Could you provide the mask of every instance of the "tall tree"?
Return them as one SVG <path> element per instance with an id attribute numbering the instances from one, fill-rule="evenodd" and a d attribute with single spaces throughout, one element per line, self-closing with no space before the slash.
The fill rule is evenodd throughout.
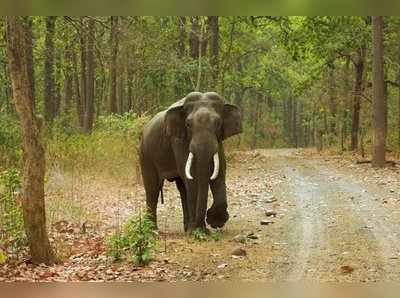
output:
<path id="1" fill-rule="evenodd" d="M 397 140 L 398 149 L 400 152 L 400 67 L 398 69 L 397 77 L 398 91 L 398 100 L 397 109 L 398 107 L 397 114 L 397 127 L 398 131 Z M 398 38 L 397 42 L 398 44 L 397 55 L 398 63 L 399 65 L 400 66 L 400 25 L 399 23 L 397 34 Z"/>
<path id="2" fill-rule="evenodd" d="M 50 16 L 45 19 L 46 26 L 45 49 L 44 79 L 44 116 L 46 121 L 50 122 L 54 119 L 56 106 L 55 99 L 55 77 L 54 70 L 55 60 L 54 37 L 55 31 L 56 17 Z"/>
<path id="3" fill-rule="evenodd" d="M 95 25 L 95 21 L 91 18 L 88 22 L 87 42 L 86 43 L 87 47 L 85 52 L 86 54 L 86 63 L 85 82 L 86 90 L 84 112 L 84 127 L 83 125 L 84 132 L 88 133 L 91 132 L 93 126 L 94 108 L 94 91 L 95 87 L 94 82 L 94 72 L 95 68 L 94 61 Z"/>
<path id="4" fill-rule="evenodd" d="M 190 53 L 192 59 L 196 59 L 199 57 L 199 53 L 201 48 L 200 35 L 200 30 L 199 17 L 195 16 L 190 18 L 191 22 L 191 27 L 189 35 L 189 39 Z"/>
<path id="5" fill-rule="evenodd" d="M 366 46 L 364 43 L 357 51 L 356 57 L 353 62 L 355 70 L 355 76 L 354 95 L 353 102 L 352 119 L 351 142 L 351 150 L 356 150 L 358 147 L 360 124 L 360 118 L 361 102 L 363 86 L 363 81 L 365 62 L 366 50 Z"/>
<path id="6" fill-rule="evenodd" d="M 117 97 L 117 74 L 118 52 L 118 26 L 119 18 L 116 16 L 111 16 L 111 28 L 110 37 L 111 55 L 110 72 L 111 80 L 110 93 L 108 107 L 108 111 L 110 114 L 118 112 Z"/>
<path id="7" fill-rule="evenodd" d="M 179 59 L 181 59 L 185 56 L 185 52 L 186 28 L 186 18 L 185 16 L 181 16 L 177 18 L 179 19 L 178 20 L 179 36 L 178 40 L 177 55 Z"/>
<path id="8" fill-rule="evenodd" d="M 213 79 L 211 84 L 214 89 L 216 88 L 218 80 L 219 72 L 219 20 L 218 16 L 211 16 L 209 17 L 208 18 L 208 23 L 210 35 L 210 62 L 212 69 L 212 79 Z"/>
<path id="9" fill-rule="evenodd" d="M 54 261 L 54 257 L 47 234 L 46 225 L 44 190 L 45 160 L 45 153 L 40 131 L 42 126 L 40 119 L 35 116 L 33 90 L 29 70 L 31 66 L 27 65 L 32 62 L 27 55 L 26 49 L 28 46 L 27 40 L 31 34 L 29 28 L 21 17 L 6 17 L 6 27 L 7 53 L 12 84 L 14 101 L 19 116 L 22 133 L 23 159 L 22 204 L 25 229 L 33 263 L 41 263 L 52 264 Z"/>
<path id="10" fill-rule="evenodd" d="M 26 48 L 28 63 L 27 64 L 30 83 L 30 87 L 32 91 L 34 100 L 36 98 L 35 85 L 35 73 L 34 68 L 33 43 L 33 29 L 32 31 L 33 22 L 32 17 L 27 17 L 26 19 L 26 23 L 29 28 L 28 29 L 26 35 L 26 43 L 27 47 Z M 35 107 L 35 102 L 33 104 Z"/>
<path id="11" fill-rule="evenodd" d="M 372 33 L 373 55 L 373 112 L 374 134 L 373 154 L 372 165 L 376 167 L 381 167 L 385 166 L 386 160 L 385 161 L 386 147 L 386 123 L 385 119 L 386 113 L 384 86 L 383 52 L 382 20 L 382 16 L 372 16 Z"/>
<path id="12" fill-rule="evenodd" d="M 67 42 L 64 48 L 64 61 L 65 65 L 64 74 L 64 85 L 63 106 L 63 110 L 64 112 L 68 112 L 70 111 L 73 94 L 73 66 L 72 68 L 73 55 L 72 51 L 73 51 L 71 43 Z"/>

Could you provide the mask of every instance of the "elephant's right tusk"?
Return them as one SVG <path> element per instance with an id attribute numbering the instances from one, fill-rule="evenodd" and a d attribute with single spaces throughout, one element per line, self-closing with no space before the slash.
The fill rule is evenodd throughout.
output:
<path id="1" fill-rule="evenodd" d="M 219 166 L 220 168 L 219 161 L 219 157 L 218 153 L 219 152 L 215 153 L 213 157 L 214 165 L 214 170 L 212 175 L 210 179 L 213 180 L 214 180 L 218 177 L 219 171 Z"/>
<path id="2" fill-rule="evenodd" d="M 192 152 L 189 152 L 189 155 L 186 163 L 185 170 L 185 174 L 187 178 L 188 179 L 193 180 L 193 177 L 192 177 L 190 172 L 192 164 L 192 161 L 194 156 Z"/>

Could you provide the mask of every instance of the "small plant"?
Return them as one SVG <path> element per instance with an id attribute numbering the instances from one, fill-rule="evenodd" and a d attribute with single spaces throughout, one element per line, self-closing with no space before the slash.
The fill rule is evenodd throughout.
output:
<path id="1" fill-rule="evenodd" d="M 216 230 L 212 232 L 211 232 L 210 236 L 212 240 L 216 241 L 216 242 L 221 240 L 222 238 L 222 232 L 220 230 Z"/>
<path id="2" fill-rule="evenodd" d="M 202 229 L 198 228 L 199 229 L 195 229 L 192 233 L 193 238 L 197 241 L 202 242 L 207 241 L 208 239 L 206 232 Z"/>
<path id="3" fill-rule="evenodd" d="M 154 224 L 150 219 L 148 215 L 140 216 L 131 219 L 124 225 L 121 232 L 113 234 L 107 241 L 107 254 L 116 261 L 120 260 L 124 257 L 130 257 L 135 264 L 140 266 L 148 264 L 151 259 L 151 254 L 156 244 L 157 239 L 157 235 L 154 228 Z"/>
<path id="4" fill-rule="evenodd" d="M 0 173 L 0 181 L 3 191 L 0 198 L 0 242 L 6 247 L 11 247 L 12 251 L 16 252 L 24 246 L 26 241 L 24 227 L 22 209 L 20 203 L 17 199 L 20 186 L 20 177 L 19 172 L 15 169 L 10 169 Z"/>
<path id="5" fill-rule="evenodd" d="M 6 262 L 7 258 L 7 257 L 4 252 L 0 249 L 0 264 L 2 264 Z"/>

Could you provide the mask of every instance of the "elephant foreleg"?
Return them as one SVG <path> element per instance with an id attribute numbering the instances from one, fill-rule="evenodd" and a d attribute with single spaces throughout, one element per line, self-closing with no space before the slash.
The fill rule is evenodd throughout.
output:
<path id="1" fill-rule="evenodd" d="M 177 178 L 176 181 L 176 185 L 180 193 L 181 200 L 183 212 L 184 222 L 184 228 L 185 232 L 186 232 L 188 228 L 189 218 L 189 214 L 187 198 L 186 189 L 184 183 L 181 178 Z"/>
<path id="2" fill-rule="evenodd" d="M 213 204 L 207 212 L 207 223 L 214 228 L 218 228 L 223 227 L 226 222 L 228 221 L 229 217 L 227 210 L 227 201 L 226 190 L 225 177 L 220 177 L 215 181 L 210 184 L 211 191 L 213 196 Z"/>
<path id="3" fill-rule="evenodd" d="M 150 217 L 156 228 L 157 226 L 157 207 L 159 196 L 161 190 L 162 184 L 160 181 L 159 176 L 156 170 L 152 166 L 147 165 L 142 162 L 142 174 L 144 186 L 146 194 L 146 199 L 147 213 Z"/>

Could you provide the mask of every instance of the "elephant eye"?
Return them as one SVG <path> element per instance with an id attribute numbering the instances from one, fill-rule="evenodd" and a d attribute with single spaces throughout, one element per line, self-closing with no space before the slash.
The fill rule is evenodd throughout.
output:
<path id="1" fill-rule="evenodd" d="M 186 128 L 190 129 L 191 127 L 191 122 L 187 120 L 186 119 L 185 124 Z"/>

